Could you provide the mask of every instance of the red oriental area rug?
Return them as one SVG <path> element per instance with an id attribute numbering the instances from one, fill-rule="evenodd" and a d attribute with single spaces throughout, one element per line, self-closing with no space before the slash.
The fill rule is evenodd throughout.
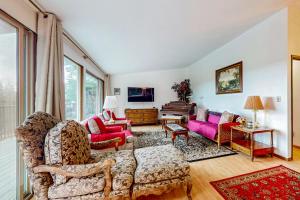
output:
<path id="1" fill-rule="evenodd" d="M 212 186 L 223 196 L 225 200 L 300 200 L 300 173 L 290 169 L 283 166 L 279 166 L 275 167 L 262 170 L 229 178 L 217 181 L 211 182 Z"/>

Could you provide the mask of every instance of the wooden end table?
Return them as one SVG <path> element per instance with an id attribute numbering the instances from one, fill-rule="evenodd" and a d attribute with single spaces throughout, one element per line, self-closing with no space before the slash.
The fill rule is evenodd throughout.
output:
<path id="1" fill-rule="evenodd" d="M 189 137 L 188 130 L 186 127 L 183 127 L 177 124 L 166 124 L 164 127 L 166 135 L 166 138 L 169 131 L 170 133 L 171 131 L 172 137 L 172 142 L 174 146 L 174 142 L 177 136 L 182 135 L 184 135 L 186 139 L 186 144 L 188 144 Z"/>
<path id="2" fill-rule="evenodd" d="M 274 152 L 273 141 L 273 134 L 274 130 L 265 127 L 261 127 L 253 129 L 251 129 L 241 126 L 232 126 L 231 129 L 231 143 L 230 141 L 231 148 L 242 152 L 246 154 L 251 156 L 251 160 L 253 161 L 255 156 L 261 155 L 265 155 L 270 154 L 272 157 Z M 270 134 L 270 144 L 266 144 L 261 142 L 255 141 L 255 135 L 259 134 L 263 134 L 261 133 L 266 133 Z M 233 135 L 235 131 L 246 133 L 249 137 L 249 139 L 237 140 L 233 140 Z"/>

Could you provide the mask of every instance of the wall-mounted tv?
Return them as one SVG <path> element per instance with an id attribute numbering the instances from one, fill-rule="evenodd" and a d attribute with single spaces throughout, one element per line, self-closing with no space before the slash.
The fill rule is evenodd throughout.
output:
<path id="1" fill-rule="evenodd" d="M 128 102 L 154 102 L 154 88 L 150 88 L 132 87 L 128 87 Z"/>

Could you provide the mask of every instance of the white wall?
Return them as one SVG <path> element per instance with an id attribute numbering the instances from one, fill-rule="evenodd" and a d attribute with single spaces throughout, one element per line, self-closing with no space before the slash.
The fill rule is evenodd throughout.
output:
<path id="1" fill-rule="evenodd" d="M 288 10 L 284 9 L 249 30 L 224 46 L 216 50 L 204 58 L 189 66 L 189 75 L 194 93 L 193 99 L 196 103 L 204 106 L 216 111 L 222 111 L 226 110 L 249 117 L 252 117 L 252 112 L 243 109 L 246 98 L 250 95 L 260 95 L 265 100 L 267 100 L 267 110 L 259 113 L 258 119 L 261 124 L 274 128 L 276 131 L 274 140 L 275 144 L 275 152 L 280 155 L 285 157 L 289 157 L 288 146 L 288 90 L 287 92 L 288 84 L 288 62 L 287 58 L 288 52 Z M 243 75 L 244 79 L 244 92 L 237 94 L 215 95 L 215 70 L 237 62 L 242 60 L 244 63 L 244 71 Z M 265 142 L 269 141 L 266 135 L 257 139 Z M 280 96 L 281 102 L 273 101 Z"/>
<path id="2" fill-rule="evenodd" d="M 295 55 L 300 56 L 300 4 L 298 3 L 299 4 L 294 4 L 290 5 L 288 9 L 289 11 L 288 19 L 289 23 L 288 22 L 289 52 L 288 58 L 289 62 L 289 80 L 292 75 L 291 72 L 291 55 Z M 300 117 L 299 112 L 300 104 L 299 99 L 300 101 L 300 86 L 297 84 L 300 84 L 299 79 L 300 72 L 298 67 L 295 67 L 294 70 L 294 75 L 293 73 L 294 79 L 294 90 L 293 94 L 295 99 L 294 98 L 293 104 L 294 102 L 294 112 L 293 110 L 294 118 L 294 132 L 295 136 L 294 141 L 294 145 L 300 146 L 300 125 L 299 127 Z M 292 140 L 290 135 L 289 143 L 290 151 L 292 150 L 291 146 L 292 148 L 291 142 Z M 289 89 L 289 99 L 291 99 L 291 92 Z M 289 109 L 291 112 L 291 104 L 290 102 Z M 291 117 L 290 120 L 288 121 L 291 121 Z M 291 83 L 291 81 L 288 82 Z"/>
<path id="3" fill-rule="evenodd" d="M 23 24 L 33 31 L 36 32 L 36 22 L 37 16 L 35 11 L 23 0 L 0 0 L 0 8 L 5 12 Z"/>
<path id="4" fill-rule="evenodd" d="M 64 37 L 63 43 L 64 45 L 64 54 L 76 62 L 82 65 L 83 67 L 94 75 L 95 75 L 103 80 L 105 80 L 105 74 L 93 63 L 88 59 L 84 59 L 83 57 L 83 53 L 72 43 L 66 38 Z"/>
<path id="5" fill-rule="evenodd" d="M 135 73 L 111 75 L 111 83 L 112 95 L 113 93 L 113 88 L 121 88 L 121 95 L 117 95 L 119 106 L 116 112 L 117 112 L 119 116 L 124 116 L 124 108 L 150 108 L 155 107 L 160 109 L 162 105 L 171 101 L 177 100 L 177 95 L 171 88 L 174 82 L 178 82 L 184 80 L 187 76 L 186 69 L 176 69 L 172 70 L 156 71 Z M 128 87 L 153 87 L 155 95 L 155 102 L 146 102 L 142 103 L 138 102 L 128 102 Z"/>

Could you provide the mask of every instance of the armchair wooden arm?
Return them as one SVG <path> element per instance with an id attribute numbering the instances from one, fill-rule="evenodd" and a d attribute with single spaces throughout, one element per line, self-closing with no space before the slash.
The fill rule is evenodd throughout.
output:
<path id="1" fill-rule="evenodd" d="M 102 163 L 95 163 L 95 165 L 84 169 L 79 170 L 73 169 L 77 166 L 84 166 L 82 165 L 69 165 L 70 167 L 69 169 L 65 167 L 45 165 L 41 165 L 33 168 L 33 172 L 36 173 L 44 173 L 46 172 L 54 174 L 61 175 L 67 177 L 78 178 L 90 176 L 103 172 L 104 173 L 105 183 L 104 194 L 107 198 L 111 192 L 112 184 L 111 167 L 115 164 L 115 160 L 111 159 L 107 159 Z"/>
<path id="2" fill-rule="evenodd" d="M 36 173 L 41 173 L 46 172 L 54 174 L 61 175 L 66 177 L 70 177 L 79 178 L 93 175 L 104 171 L 107 167 L 111 167 L 114 163 L 115 165 L 115 161 L 111 159 L 106 159 L 102 164 L 100 163 L 95 163 L 95 165 L 90 167 L 89 167 L 79 170 L 74 169 L 77 165 L 70 166 L 70 168 L 69 169 L 65 167 L 45 165 L 40 165 L 36 167 L 33 168 L 33 172 Z"/>
<path id="3" fill-rule="evenodd" d="M 102 149 L 106 148 L 112 144 L 114 143 L 114 145 L 117 152 L 119 145 L 119 143 L 123 140 L 119 137 L 118 137 L 108 140 L 97 142 L 92 142 L 90 143 L 91 149 L 99 150 Z"/>

